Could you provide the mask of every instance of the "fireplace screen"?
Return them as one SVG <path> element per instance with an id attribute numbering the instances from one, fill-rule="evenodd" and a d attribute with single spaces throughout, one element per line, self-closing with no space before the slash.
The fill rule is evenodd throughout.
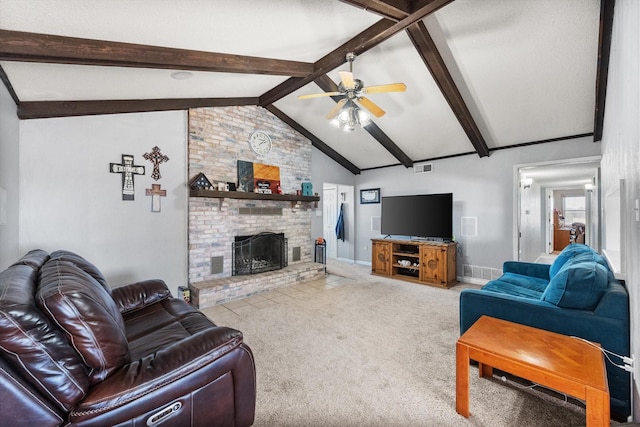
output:
<path id="1" fill-rule="evenodd" d="M 236 236 L 233 245 L 232 251 L 233 259 L 232 261 L 233 267 L 232 275 L 248 275 L 281 269 L 287 266 L 287 240 L 284 236 L 284 233 L 276 233 L 264 232 L 250 236 Z"/>

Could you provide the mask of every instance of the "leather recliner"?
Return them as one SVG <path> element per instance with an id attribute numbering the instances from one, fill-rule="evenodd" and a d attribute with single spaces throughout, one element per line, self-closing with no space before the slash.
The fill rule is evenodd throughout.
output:
<path id="1" fill-rule="evenodd" d="M 230 328 L 217 326 L 199 311 L 181 299 L 174 298 L 162 280 L 149 280 L 111 289 L 98 269 L 79 255 L 66 251 L 56 251 L 50 255 L 41 250 L 33 250 L 0 274 L 0 424 L 16 426 L 250 426 L 254 420 L 256 395 L 255 366 L 251 350 L 243 341 L 242 332 Z"/>

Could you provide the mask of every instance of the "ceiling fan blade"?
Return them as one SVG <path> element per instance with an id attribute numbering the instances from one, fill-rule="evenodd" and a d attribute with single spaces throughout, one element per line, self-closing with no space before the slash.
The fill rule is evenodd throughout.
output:
<path id="1" fill-rule="evenodd" d="M 341 92 L 324 92 L 326 93 L 307 94 L 298 96 L 298 99 L 305 99 L 322 97 L 333 96 L 341 95 Z"/>
<path id="2" fill-rule="evenodd" d="M 333 119 L 338 113 L 343 106 L 344 106 L 348 99 L 344 98 L 337 102 L 335 107 L 327 114 L 326 119 L 329 120 Z"/>
<path id="3" fill-rule="evenodd" d="M 344 87 L 347 89 L 352 89 L 355 87 L 355 83 L 354 79 L 353 74 L 352 72 L 344 71 L 339 71 L 339 74 Z"/>
<path id="4" fill-rule="evenodd" d="M 406 91 L 406 85 L 403 83 L 391 83 L 393 84 L 377 85 L 365 87 L 360 91 L 363 93 L 371 94 L 374 93 L 397 92 L 402 92 Z"/>
<path id="5" fill-rule="evenodd" d="M 374 116 L 379 117 L 383 116 L 386 112 L 383 110 L 369 99 L 365 97 L 358 97 L 358 102 L 365 108 L 371 112 Z"/>

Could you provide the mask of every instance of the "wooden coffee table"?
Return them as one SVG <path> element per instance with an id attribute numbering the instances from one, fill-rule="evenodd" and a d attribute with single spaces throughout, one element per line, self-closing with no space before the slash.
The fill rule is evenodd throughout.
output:
<path id="1" fill-rule="evenodd" d="M 604 357 L 599 349 L 581 340 L 563 335 L 486 316 L 482 317 L 458 339 L 456 346 L 456 412 L 466 417 L 469 417 L 469 361 L 474 360 L 479 363 L 479 373 L 481 377 L 492 377 L 493 367 L 578 398 L 586 402 L 586 427 L 610 426 L 610 404 Z"/>

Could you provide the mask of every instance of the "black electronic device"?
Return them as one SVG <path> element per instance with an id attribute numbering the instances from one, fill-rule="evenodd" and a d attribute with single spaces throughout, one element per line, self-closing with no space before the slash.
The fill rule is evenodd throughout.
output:
<path id="1" fill-rule="evenodd" d="M 453 239 L 453 196 L 451 192 L 441 194 L 434 194 L 382 197 L 381 218 L 381 233 L 385 235 L 404 236 L 441 239 L 447 241 Z"/>

